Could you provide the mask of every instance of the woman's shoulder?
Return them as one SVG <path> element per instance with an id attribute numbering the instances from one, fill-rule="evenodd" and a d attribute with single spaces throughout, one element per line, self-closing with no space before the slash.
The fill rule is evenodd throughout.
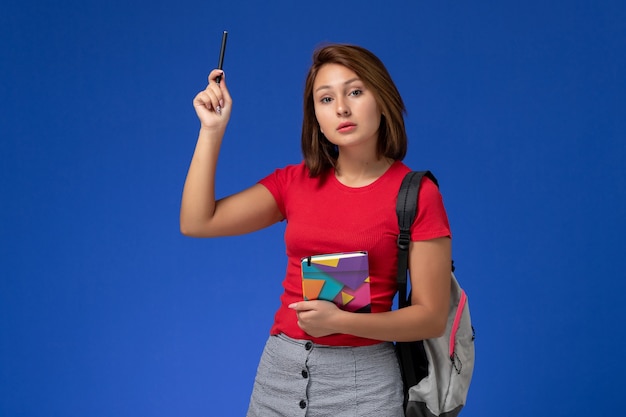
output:
<path id="1" fill-rule="evenodd" d="M 428 204 L 433 201 L 441 201 L 442 196 L 437 183 L 428 176 L 423 176 L 419 190 L 419 200 L 424 204 Z M 395 177 L 401 181 L 409 172 L 418 171 L 410 168 L 409 166 L 400 161 L 396 161 L 392 167 L 395 172 Z"/>
<path id="2" fill-rule="evenodd" d="M 401 161 L 395 161 L 392 167 L 394 169 L 395 175 L 403 177 L 410 172 L 417 171 L 427 171 L 425 170 L 416 170 L 411 168 Z M 438 189 L 438 185 L 430 177 L 425 175 L 422 180 L 422 186 L 423 186 L 430 190 L 434 189 Z"/>
<path id="3" fill-rule="evenodd" d="M 298 163 L 288 164 L 281 168 L 278 168 L 277 171 L 281 171 L 297 175 L 305 173 L 308 174 L 309 171 L 304 161 L 302 161 Z"/>
<path id="4" fill-rule="evenodd" d="M 269 183 L 289 184 L 295 181 L 301 181 L 309 178 L 309 170 L 303 160 L 301 163 L 289 164 L 276 169 L 260 181 L 261 183 L 266 185 Z"/>
<path id="5" fill-rule="evenodd" d="M 309 176 L 309 170 L 303 160 L 299 163 L 289 164 L 275 169 L 271 175 L 274 175 L 286 178 L 292 178 L 304 176 L 307 177 Z"/>

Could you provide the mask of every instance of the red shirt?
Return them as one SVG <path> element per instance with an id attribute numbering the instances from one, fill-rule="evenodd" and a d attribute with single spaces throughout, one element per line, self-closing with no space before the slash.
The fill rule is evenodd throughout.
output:
<path id="1" fill-rule="evenodd" d="M 399 230 L 395 207 L 398 191 L 403 178 L 410 169 L 400 161 L 396 161 L 379 179 L 364 187 L 352 188 L 344 185 L 337 180 L 333 169 L 316 178 L 309 178 L 309 172 L 304 163 L 279 169 L 260 181 L 273 195 L 287 223 L 285 233 L 286 252 L 288 259 L 286 276 L 283 282 L 284 291 L 271 331 L 272 335 L 283 333 L 292 338 L 310 340 L 320 344 L 336 346 L 361 346 L 374 344 L 380 341 L 343 334 L 336 334 L 318 338 L 311 337 L 298 326 L 295 310 L 287 308 L 289 304 L 303 300 L 300 264 L 301 258 L 313 255 L 367 250 L 369 259 L 371 303 L 372 314 L 390 310 L 396 290 L 397 237 Z M 436 185 L 429 178 L 424 178 L 419 194 L 419 205 L 416 219 L 411 229 L 411 239 L 415 241 L 432 239 L 451 235 L 448 221 L 441 195 Z"/>

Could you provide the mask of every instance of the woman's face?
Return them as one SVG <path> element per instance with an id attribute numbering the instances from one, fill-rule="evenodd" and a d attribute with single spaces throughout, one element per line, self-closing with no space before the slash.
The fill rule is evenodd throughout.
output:
<path id="1" fill-rule="evenodd" d="M 332 143 L 340 147 L 356 146 L 366 144 L 375 147 L 381 120 L 381 112 L 372 91 L 359 78 L 356 73 L 344 66 L 337 64 L 325 64 L 319 69 L 313 85 L 313 98 L 316 118 L 325 137 Z"/>

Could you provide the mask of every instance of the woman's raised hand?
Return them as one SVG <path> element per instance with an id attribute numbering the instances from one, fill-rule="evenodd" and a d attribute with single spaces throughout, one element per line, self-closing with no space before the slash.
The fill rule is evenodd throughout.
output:
<path id="1" fill-rule="evenodd" d="M 219 130 L 224 131 L 229 119 L 232 107 L 232 99 L 229 93 L 226 85 L 224 71 L 216 69 L 209 74 L 208 80 L 209 82 L 205 89 L 197 94 L 193 101 L 193 104 L 201 124 L 201 128 L 212 130 Z M 220 83 L 216 82 L 218 77 L 221 77 Z"/>

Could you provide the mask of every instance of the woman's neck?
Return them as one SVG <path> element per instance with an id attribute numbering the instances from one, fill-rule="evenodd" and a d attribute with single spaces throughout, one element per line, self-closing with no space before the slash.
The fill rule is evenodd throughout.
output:
<path id="1" fill-rule="evenodd" d="M 340 151 L 335 170 L 335 175 L 339 182 L 350 187 L 361 187 L 366 186 L 372 183 L 382 176 L 393 163 L 392 159 L 384 157 L 380 158 L 353 158 L 342 156 Z"/>

